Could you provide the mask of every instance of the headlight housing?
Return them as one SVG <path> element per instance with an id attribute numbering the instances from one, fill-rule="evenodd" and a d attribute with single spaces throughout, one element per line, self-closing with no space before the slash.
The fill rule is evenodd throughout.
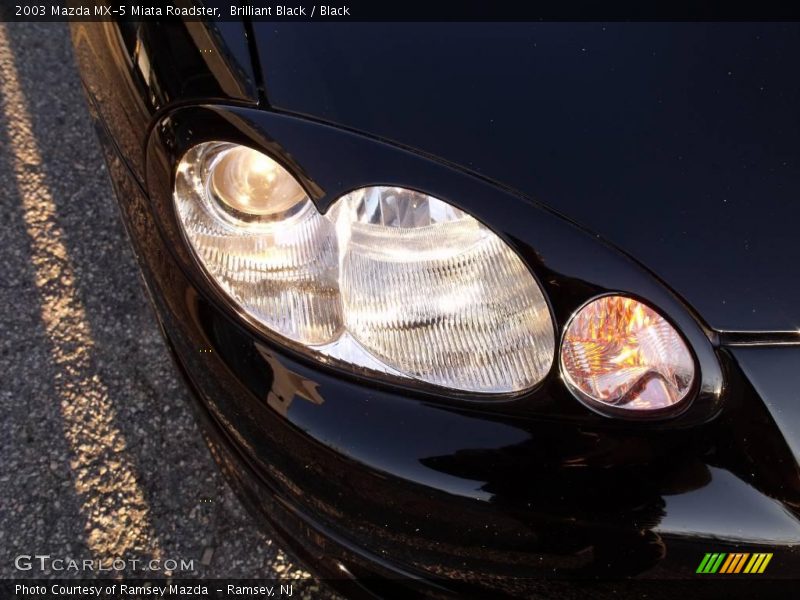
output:
<path id="1" fill-rule="evenodd" d="M 499 418 L 540 418 L 606 428 L 629 427 L 618 419 L 638 421 L 636 427 L 657 430 L 683 429 L 708 422 L 719 414 L 725 403 L 724 353 L 717 351 L 716 335 L 682 299 L 632 257 L 543 204 L 468 171 L 378 139 L 299 117 L 251 108 L 212 105 L 183 107 L 170 112 L 154 124 L 147 148 L 146 186 L 157 232 L 143 229 L 136 234 L 146 238 L 156 233 L 169 245 L 175 264 L 159 263 L 164 294 L 186 281 L 180 303 L 171 305 L 179 319 L 193 319 L 175 335 L 175 343 L 209 344 L 224 361 L 253 360 L 253 376 L 269 381 L 274 361 L 321 386 L 341 386 L 356 398 L 360 393 L 371 399 L 392 396 L 413 404 L 434 403 L 448 410 L 488 411 Z M 337 258 L 343 259 L 351 238 L 343 216 L 353 221 L 350 197 L 377 183 L 399 183 L 405 197 L 424 189 L 424 196 L 447 201 L 436 207 L 460 210 L 503 240 L 532 275 L 549 313 L 549 327 L 557 340 L 546 373 L 534 385 L 504 383 L 503 391 L 484 383 L 476 392 L 472 383 L 450 388 L 445 380 L 426 381 L 421 374 L 400 372 L 406 362 L 393 366 L 352 337 L 344 311 L 320 329 L 318 313 L 332 314 L 321 302 L 327 292 L 324 277 L 303 281 L 305 271 L 280 268 L 270 270 L 293 284 L 285 299 L 273 301 L 279 312 L 264 311 L 265 301 L 253 301 L 250 309 L 236 299 L 237 285 L 228 292 L 192 243 L 180 203 L 205 202 L 202 195 L 212 199 L 213 217 L 237 228 L 237 238 L 260 227 L 271 229 L 284 246 L 299 229 L 275 227 L 269 219 L 309 221 L 315 212 L 333 224 Z M 631 410 L 582 397 L 568 382 L 560 359 L 565 331 L 576 313 L 595 299 L 619 294 L 648 304 L 677 331 L 693 359 L 694 377 L 683 399 L 659 410 Z M 209 192 L 193 178 L 212 161 L 187 159 L 209 143 L 205 150 L 241 147 L 259 165 L 266 158 L 286 170 L 287 190 L 302 189 L 303 202 L 284 191 L 285 210 L 276 210 L 277 204 L 249 209 L 249 199 L 230 199 L 226 207 L 215 206 L 226 198 L 223 171 L 219 171 L 214 189 Z M 313 267 L 328 273 L 331 304 L 345 311 L 343 273 L 338 259 L 327 265 L 313 253 Z M 226 324 L 247 324 L 234 328 L 242 344 L 255 343 L 258 356 L 233 354 L 222 323 L 215 320 L 224 314 Z M 233 187 L 259 189 L 266 185 L 256 173 L 243 178 L 240 170 Z M 303 327 L 289 327 L 300 320 L 291 315 L 313 315 Z M 440 347 L 428 348 L 431 361 L 444 358 Z M 300 292 L 306 287 L 315 291 L 316 305 Z M 274 165 L 262 166 L 261 171 L 281 173 Z M 499 362 L 517 359 L 499 352 Z M 131 227 L 143 227 L 146 221 L 134 219 Z M 149 246 L 138 249 L 146 257 L 151 250 Z M 256 298 L 250 293 L 241 295 L 243 301 Z M 228 272 L 224 262 L 219 263 L 222 275 Z M 311 361 L 325 367 L 316 371 Z M 260 359 L 269 353 L 268 365 Z M 261 396 L 261 387 L 251 390 Z"/>
<path id="2" fill-rule="evenodd" d="M 437 198 L 405 188 L 378 186 L 358 189 L 340 198 L 322 215 L 291 174 L 273 159 L 249 147 L 225 142 L 203 142 L 186 151 L 178 166 L 173 197 L 178 217 L 191 249 L 207 274 L 238 307 L 269 332 L 290 340 L 321 360 L 333 359 L 355 366 L 461 391 L 486 394 L 522 392 L 537 385 L 551 369 L 555 347 L 553 322 L 540 285 L 514 251 L 490 229 L 466 213 Z"/>

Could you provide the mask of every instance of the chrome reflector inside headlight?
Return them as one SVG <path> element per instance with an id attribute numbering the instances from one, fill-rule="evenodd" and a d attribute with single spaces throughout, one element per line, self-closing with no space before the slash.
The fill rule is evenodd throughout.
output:
<path id="1" fill-rule="evenodd" d="M 296 181 L 282 166 L 260 152 L 231 143 L 211 142 L 196 146 L 181 159 L 176 180 L 174 198 L 179 218 L 191 246 L 204 269 L 240 309 L 268 329 L 306 347 L 312 354 L 449 388 L 480 393 L 503 393 L 527 390 L 541 381 L 550 369 L 554 352 L 554 332 L 549 310 L 540 287 L 518 256 L 496 235 L 470 215 L 436 198 L 403 188 L 378 186 L 357 190 L 337 200 L 326 215 L 321 215 Z"/>

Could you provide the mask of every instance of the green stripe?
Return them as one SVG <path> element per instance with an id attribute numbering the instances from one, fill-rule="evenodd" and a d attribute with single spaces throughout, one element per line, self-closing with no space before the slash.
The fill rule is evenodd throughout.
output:
<path id="1" fill-rule="evenodd" d="M 724 558 L 725 558 L 727 554 L 725 553 L 721 553 L 714 564 L 713 565 L 710 569 L 709 572 L 713 574 L 717 572 L 717 571 L 721 565 Z"/>
<path id="2" fill-rule="evenodd" d="M 703 573 L 709 573 L 713 572 L 711 570 L 719 555 L 718 553 L 713 553 L 710 558 L 703 571 Z"/>
<path id="3" fill-rule="evenodd" d="M 719 555 L 718 553 L 713 553 L 709 562 L 704 570 L 704 573 L 713 573 L 712 569 Z"/>
<path id="4" fill-rule="evenodd" d="M 704 558 L 700 564 L 696 571 L 696 573 L 705 573 L 704 569 L 705 567 L 712 555 L 711 553 L 706 553 Z"/>

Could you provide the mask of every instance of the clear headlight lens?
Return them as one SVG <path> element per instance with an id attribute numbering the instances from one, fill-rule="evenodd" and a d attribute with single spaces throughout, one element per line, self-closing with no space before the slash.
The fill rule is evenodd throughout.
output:
<path id="1" fill-rule="evenodd" d="M 257 151 L 232 144 L 210 142 L 193 147 L 181 160 L 176 179 L 174 198 L 178 215 L 190 244 L 208 273 L 242 310 L 270 329 L 296 342 L 311 345 L 331 342 L 341 334 L 343 321 L 338 286 L 338 256 L 336 236 L 331 222 L 320 214 L 299 185 L 283 167 Z M 252 173 L 254 164 L 258 167 L 257 173 Z"/>
<path id="2" fill-rule="evenodd" d="M 438 199 L 408 189 L 378 186 L 358 190 L 340 198 L 326 215 L 319 214 L 298 183 L 276 162 L 251 148 L 212 141 L 192 148 L 178 166 L 174 198 L 179 219 L 202 266 L 240 308 L 270 330 L 302 344 L 322 359 L 330 357 L 363 367 L 455 389 L 483 393 L 515 392 L 531 388 L 543 379 L 551 367 L 555 344 L 553 326 L 541 288 L 516 254 L 496 235 L 468 214 Z"/>
<path id="3" fill-rule="evenodd" d="M 567 384 L 579 398 L 594 404 L 610 406 L 633 411 L 650 411 L 666 408 L 676 404 L 686 397 L 691 387 L 695 372 L 692 357 L 685 343 L 675 329 L 651 308 L 640 302 L 624 296 L 605 296 L 597 299 L 584 306 L 573 316 L 564 333 L 561 352 L 561 368 Z"/>
<path id="4" fill-rule="evenodd" d="M 501 391 L 522 390 L 536 384 L 550 368 L 553 351 L 553 332 L 548 309 L 537 283 L 515 253 L 500 239 L 471 216 L 435 198 L 402 188 L 376 187 L 355 191 L 341 199 L 340 216 L 350 235 L 341 262 L 340 287 L 347 331 L 372 354 L 398 371 L 442 386 L 479 391 Z"/>

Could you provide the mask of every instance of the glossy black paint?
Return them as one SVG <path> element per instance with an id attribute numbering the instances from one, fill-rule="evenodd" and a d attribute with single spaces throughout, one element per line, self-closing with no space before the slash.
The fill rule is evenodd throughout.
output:
<path id="1" fill-rule="evenodd" d="M 92 22 L 72 22 L 71 29 L 73 47 L 90 104 L 108 129 L 112 140 L 140 183 L 144 184 L 144 151 L 147 137 L 155 116 L 170 106 L 195 100 L 219 99 L 229 103 L 256 105 L 258 101 L 257 81 L 250 58 L 245 28 L 241 22 L 221 21 L 203 23 L 171 21 L 167 23 L 129 19 L 124 21 Z"/>
<path id="2" fill-rule="evenodd" d="M 370 133 L 446 159 L 540 200 L 626 251 L 661 277 L 716 329 L 800 331 L 800 296 L 797 191 L 800 187 L 800 79 L 793 76 L 800 51 L 800 26 L 796 23 L 484 23 L 378 24 L 254 23 L 270 106 Z"/>
<path id="3" fill-rule="evenodd" d="M 227 106 L 186 106 L 180 95 L 150 115 L 154 121 L 139 131 L 139 121 L 122 119 L 87 87 L 124 220 L 170 348 L 198 399 L 197 407 L 212 453 L 246 502 L 321 574 L 341 577 L 349 573 L 379 595 L 397 594 L 397 585 L 432 594 L 481 590 L 512 595 L 560 594 L 567 578 L 622 576 L 691 577 L 705 551 L 775 551 L 769 574 L 776 577 L 794 577 L 800 564 L 800 482 L 796 420 L 797 382 L 788 372 L 798 363 L 800 347 L 726 348 L 697 311 L 635 261 L 538 203 L 459 168 L 365 136 L 269 111 Z M 321 210 L 346 190 L 374 183 L 399 183 L 422 189 L 473 212 L 506 239 L 531 267 L 547 290 L 559 328 L 585 299 L 612 290 L 629 292 L 654 304 L 680 329 L 694 350 L 702 375 L 702 388 L 684 413 L 659 422 L 624 421 L 595 415 L 567 393 L 554 370 L 543 385 L 523 397 L 501 402 L 476 402 L 474 398 L 364 377 L 336 365 L 321 365 L 260 331 L 228 305 L 195 264 L 178 231 L 170 200 L 175 162 L 189 145 L 211 138 L 251 144 L 277 157 L 299 178 Z M 129 78 L 129 64 L 113 51 L 104 52 L 104 37 L 88 36 L 93 41 L 91 59 L 79 58 L 85 78 L 89 68 Z M 118 135 L 143 140 L 149 137 L 145 178 Z M 148 87 L 118 89 L 127 105 L 141 104 Z M 386 581 L 377 583 L 366 575 L 381 575 Z"/>
<path id="4" fill-rule="evenodd" d="M 731 348 L 730 352 L 741 366 L 745 374 L 776 420 L 784 438 L 792 450 L 796 459 L 800 464 L 800 368 L 800 347 L 779 347 L 759 348 L 747 347 Z"/>

